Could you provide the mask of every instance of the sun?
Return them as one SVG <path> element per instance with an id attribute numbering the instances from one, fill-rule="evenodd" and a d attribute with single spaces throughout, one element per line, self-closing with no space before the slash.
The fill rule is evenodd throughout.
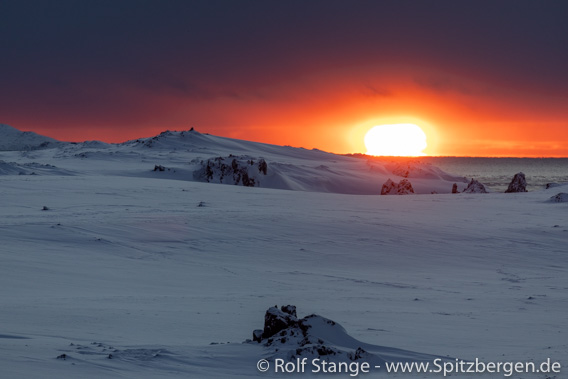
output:
<path id="1" fill-rule="evenodd" d="M 372 128 L 365 134 L 364 141 L 368 155 L 385 156 L 422 156 L 426 155 L 423 151 L 427 146 L 426 135 L 420 127 L 414 124 L 390 124 L 386 125 L 379 125 Z"/>

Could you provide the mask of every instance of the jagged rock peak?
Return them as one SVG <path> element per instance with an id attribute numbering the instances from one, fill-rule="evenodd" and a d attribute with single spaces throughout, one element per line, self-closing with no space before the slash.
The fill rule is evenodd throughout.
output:
<path id="1" fill-rule="evenodd" d="M 525 174 L 521 172 L 520 172 L 516 174 L 515 174 L 505 193 L 527 192 L 526 188 L 527 184 L 525 176 Z"/>
<path id="2" fill-rule="evenodd" d="M 391 179 L 388 179 L 383 185 L 381 191 L 381 195 L 385 195 L 393 193 L 395 191 L 396 185 Z"/>
<path id="3" fill-rule="evenodd" d="M 463 192 L 464 193 L 487 193 L 487 191 L 484 185 L 478 181 L 473 179 L 471 181 Z"/>
<path id="4" fill-rule="evenodd" d="M 408 179 L 402 179 L 397 185 L 389 178 L 383 185 L 381 191 L 381 195 L 400 195 L 413 194 L 415 193 L 411 184 Z"/>
<path id="5" fill-rule="evenodd" d="M 265 314 L 265 320 L 262 338 L 269 338 L 283 330 L 298 325 L 298 320 L 296 316 L 296 307 L 288 305 L 289 306 L 283 306 L 281 310 L 276 306 L 268 309 Z"/>

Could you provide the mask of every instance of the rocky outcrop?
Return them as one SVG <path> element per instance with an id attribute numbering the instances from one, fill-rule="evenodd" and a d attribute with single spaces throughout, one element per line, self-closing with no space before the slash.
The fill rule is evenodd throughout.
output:
<path id="1" fill-rule="evenodd" d="M 262 335 L 263 339 L 271 337 L 281 331 L 290 327 L 297 326 L 298 320 L 295 314 L 295 306 L 283 306 L 281 310 L 276 306 L 268 309 L 265 314 L 265 318 L 264 327 Z M 293 314 L 288 312 L 290 311 L 290 307 L 293 307 Z"/>
<path id="2" fill-rule="evenodd" d="M 248 187 L 260 186 L 260 178 L 268 174 L 268 165 L 264 159 L 256 159 L 245 156 L 235 156 L 231 155 L 227 157 L 219 157 L 213 158 L 200 162 L 201 168 L 193 172 L 194 179 L 200 181 L 220 183 L 225 184 L 242 185 Z"/>
<path id="3" fill-rule="evenodd" d="M 259 329 L 253 331 L 253 342 L 259 342 L 259 344 L 262 340 L 262 338 L 263 330 Z"/>
<path id="4" fill-rule="evenodd" d="M 464 193 L 487 193 L 487 191 L 484 185 L 476 180 L 472 179 L 471 181 L 463 192 Z"/>
<path id="5" fill-rule="evenodd" d="M 414 192 L 413 188 L 411 184 L 407 179 L 404 179 L 400 181 L 398 185 L 397 192 L 398 195 L 410 194 L 414 194 Z"/>
<path id="6" fill-rule="evenodd" d="M 561 183 L 548 183 L 545 185 L 545 189 L 548 189 L 558 187 L 562 185 Z"/>
<path id="7" fill-rule="evenodd" d="M 407 179 L 402 179 L 397 185 L 389 178 L 383 185 L 381 191 L 381 195 L 400 195 L 413 194 L 415 193 L 411 184 Z"/>
<path id="8" fill-rule="evenodd" d="M 335 357 L 342 361 L 354 361 L 369 358 L 370 354 L 360 347 L 353 347 L 349 348 L 341 347 L 329 341 L 329 336 L 333 340 L 354 341 L 338 323 L 321 316 L 313 314 L 298 320 L 296 314 L 296 307 L 288 305 L 280 308 L 276 306 L 270 308 L 266 311 L 265 318 L 264 330 L 257 329 L 253 331 L 253 341 L 260 343 L 267 347 L 272 347 L 275 353 L 292 361 L 298 357 Z"/>
<path id="9" fill-rule="evenodd" d="M 384 195 L 393 194 L 396 190 L 397 185 L 390 179 L 388 179 L 383 185 L 381 191 L 381 195 Z"/>
<path id="10" fill-rule="evenodd" d="M 294 317 L 297 317 L 296 306 L 290 305 L 284 305 L 286 306 L 282 306 L 281 309 L 283 312 L 288 314 Z"/>
<path id="11" fill-rule="evenodd" d="M 568 193 L 558 193 L 557 195 L 553 196 L 549 199 L 550 202 L 559 203 L 563 203 L 568 202 Z"/>
<path id="12" fill-rule="evenodd" d="M 515 174 L 505 193 L 527 192 L 526 188 L 527 184 L 525 176 L 525 174 L 521 172 L 520 172 L 516 174 Z"/>

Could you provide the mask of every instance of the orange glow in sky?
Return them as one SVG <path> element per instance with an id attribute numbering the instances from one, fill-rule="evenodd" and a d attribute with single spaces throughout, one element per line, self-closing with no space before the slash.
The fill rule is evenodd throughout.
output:
<path id="1" fill-rule="evenodd" d="M 41 119 L 50 120 L 46 125 L 37 125 L 37 118 L 13 120 L 12 126 L 41 133 L 63 140 L 97 139 L 109 142 L 117 142 L 154 135 L 164 130 L 186 130 L 192 127 L 199 131 L 227 137 L 275 144 L 319 149 L 336 153 L 366 153 L 365 134 L 375 125 L 409 123 L 419 125 L 426 133 L 428 146 L 422 152 L 431 156 L 500 156 L 551 157 L 568 156 L 568 107 L 563 107 L 556 97 L 510 89 L 459 77 L 453 77 L 450 85 L 442 89 L 415 78 L 439 75 L 427 71 L 410 76 L 404 73 L 370 76 L 371 67 L 360 69 L 360 76 L 338 70 L 292 81 L 275 81 L 271 86 L 252 88 L 240 98 L 222 97 L 210 100 L 188 101 L 172 96 L 157 96 L 135 92 L 128 94 L 144 107 L 108 116 L 83 117 L 79 115 L 71 118 L 48 114 Z"/>
<path id="2" fill-rule="evenodd" d="M 449 90 L 442 92 L 422 87 L 403 78 L 384 82 L 384 89 L 378 90 L 369 84 L 339 80 L 327 81 L 323 77 L 311 81 L 288 84 L 276 84 L 271 88 L 260 89 L 268 100 L 220 98 L 213 101 L 187 102 L 168 96 L 157 98 L 150 96 L 140 98 L 141 103 L 149 106 L 134 111 L 136 117 L 120 115 L 104 118 L 68 118 L 57 115 L 47 115 L 41 118 L 50 122 L 38 125 L 36 118 L 19 117 L 11 122 L 12 126 L 25 130 L 32 130 L 61 140 L 74 141 L 94 139 L 116 142 L 155 135 L 164 130 L 186 130 L 194 126 L 197 131 L 233 138 L 276 144 L 319 149 L 336 153 L 367 153 L 364 141 L 365 134 L 375 125 L 412 123 L 420 126 L 426 135 L 428 145 L 422 153 L 432 156 L 496 156 L 553 157 L 568 156 L 568 108 L 548 103 L 555 100 L 544 95 L 534 97 L 527 93 L 516 93 L 512 95 L 505 90 L 497 88 L 489 95 L 477 96 Z"/>
<path id="3" fill-rule="evenodd" d="M 360 68 L 358 75 L 341 71 L 333 71 L 291 81 L 276 81 L 269 86 L 249 88 L 240 98 L 222 96 L 212 99 L 188 100 L 170 95 L 146 93 L 125 89 L 124 93 L 138 105 L 132 109 L 114 113 L 96 112 L 89 114 L 53 114 L 47 109 L 21 115 L 14 119 L 2 121 L 23 130 L 32 130 L 61 140 L 78 141 L 94 139 L 115 142 L 156 135 L 164 130 L 186 130 L 192 127 L 199 131 L 227 137 L 275 144 L 318 149 L 336 153 L 367 153 L 364 141 L 365 134 L 376 125 L 409 123 L 419 125 L 427 136 L 427 146 L 422 153 L 431 156 L 499 156 L 551 157 L 568 156 L 568 110 L 557 97 L 520 91 L 459 77 L 452 77 L 451 84 L 441 89 L 417 78 L 436 77 L 439 73 L 413 71 L 412 77 L 406 73 L 382 75 L 372 73 L 370 68 Z"/>
<path id="4" fill-rule="evenodd" d="M 154 136 L 165 130 L 187 130 L 194 127 L 197 131 L 233 138 L 342 153 L 367 153 L 363 138 L 373 126 L 389 124 L 417 124 L 427 135 L 427 147 L 421 151 L 428 156 L 568 157 L 568 105 L 567 2 L 493 2 L 391 2 L 383 1 L 349 2 L 344 1 L 276 2 L 144 2 L 125 0 L 118 5 L 113 2 L 41 2 L 31 8 L 27 2 L 14 1 L 0 12 L 0 24 L 5 30 L 0 41 L 3 58 L 0 73 L 0 123 L 67 141 L 101 140 L 109 143 Z"/>

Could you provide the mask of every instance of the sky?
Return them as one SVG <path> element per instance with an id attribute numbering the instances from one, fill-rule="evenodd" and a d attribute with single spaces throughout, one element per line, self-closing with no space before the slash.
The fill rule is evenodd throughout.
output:
<path id="1" fill-rule="evenodd" d="M 426 132 L 428 147 L 423 151 L 429 155 L 478 156 L 568 156 L 568 1 L 363 1 L 311 0 L 149 1 L 141 0 L 51 1 L 1 0 L 0 5 L 0 123 L 67 141 L 98 140 L 117 142 L 154 135 L 165 130 L 195 130 L 222 136 L 276 144 L 320 149 L 337 153 L 364 153 L 363 137 L 370 128 L 379 124 L 416 123 Z"/>

